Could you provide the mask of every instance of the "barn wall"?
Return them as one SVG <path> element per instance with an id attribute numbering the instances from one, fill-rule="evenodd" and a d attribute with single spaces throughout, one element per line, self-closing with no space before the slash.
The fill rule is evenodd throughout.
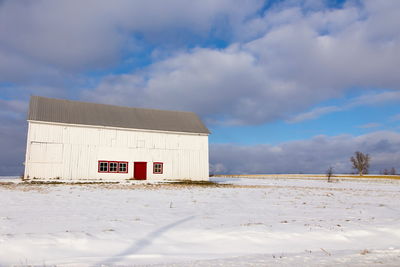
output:
<path id="1" fill-rule="evenodd" d="M 208 136 L 204 135 L 154 132 L 94 127 L 87 127 L 31 122 L 29 123 L 25 169 L 25 178 L 37 178 L 52 179 L 56 178 L 65 179 L 128 179 L 133 177 L 133 171 L 134 162 L 147 162 L 147 180 L 176 179 L 208 180 L 209 175 L 208 150 Z M 98 160 L 115 161 L 128 161 L 128 173 L 98 173 Z M 163 174 L 153 174 L 153 162 L 163 162 Z"/>

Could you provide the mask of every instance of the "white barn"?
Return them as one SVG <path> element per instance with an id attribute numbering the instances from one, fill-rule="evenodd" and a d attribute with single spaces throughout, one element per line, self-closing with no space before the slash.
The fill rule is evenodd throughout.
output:
<path id="1" fill-rule="evenodd" d="M 150 180 L 163 180 L 167 179 L 176 180 L 208 180 L 209 176 L 208 145 L 208 136 L 210 132 L 201 121 L 197 115 L 191 112 L 171 111 L 125 107 L 65 100 L 35 96 L 31 97 L 28 118 L 28 131 L 24 179 L 85 179 L 122 180 L 127 179 Z"/>

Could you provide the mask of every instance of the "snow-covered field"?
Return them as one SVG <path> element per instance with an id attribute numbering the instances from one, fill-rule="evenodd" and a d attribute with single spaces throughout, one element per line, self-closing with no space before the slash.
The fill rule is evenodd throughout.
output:
<path id="1" fill-rule="evenodd" d="M 0 265 L 79 266 L 145 265 L 166 266 L 323 266 L 345 265 L 360 266 L 400 266 L 400 180 L 363 180 L 353 179 L 331 183 L 321 180 L 291 179 L 259 179 L 213 178 L 215 182 L 233 184 L 219 187 L 155 185 L 113 185 L 109 184 L 87 185 L 43 185 L 5 184 L 7 179 L 0 180 Z"/>

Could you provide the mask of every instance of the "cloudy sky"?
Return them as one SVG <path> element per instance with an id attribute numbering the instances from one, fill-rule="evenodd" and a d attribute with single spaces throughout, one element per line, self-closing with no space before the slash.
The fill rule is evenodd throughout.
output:
<path id="1" fill-rule="evenodd" d="M 385 168 L 396 167 L 400 172 L 400 1 L 396 0 L 200 0 L 85 0 L 0 0 L 0 175 L 17 175 L 22 174 L 26 139 L 26 116 L 30 94 L 34 95 L 130 106 L 193 111 L 199 114 L 212 132 L 210 139 L 210 161 L 212 173 L 321 173 L 332 165 L 336 172 L 352 172 L 349 157 L 357 150 L 369 153 L 372 159 L 371 172 L 378 173 Z"/>

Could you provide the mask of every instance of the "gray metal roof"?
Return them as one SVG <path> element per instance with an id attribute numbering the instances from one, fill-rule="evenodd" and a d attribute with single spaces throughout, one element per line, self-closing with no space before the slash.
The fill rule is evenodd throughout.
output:
<path id="1" fill-rule="evenodd" d="M 210 133 L 197 115 L 193 112 L 171 111 L 126 107 L 102 104 L 90 103 L 41 97 L 37 96 L 32 96 L 30 100 L 30 104 L 28 120 L 74 124 L 117 127 L 124 128 L 183 132 L 207 134 Z"/>

